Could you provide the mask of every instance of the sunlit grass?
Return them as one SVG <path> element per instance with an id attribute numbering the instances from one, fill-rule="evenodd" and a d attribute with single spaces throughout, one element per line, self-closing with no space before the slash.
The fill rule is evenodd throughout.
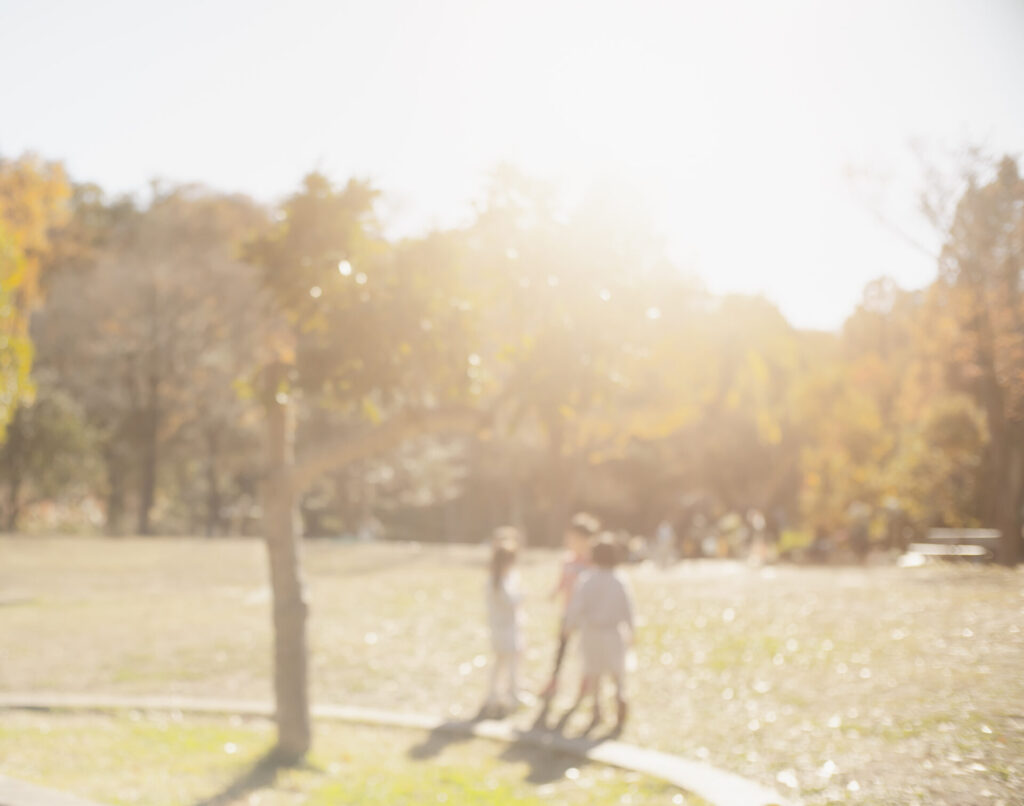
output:
<path id="1" fill-rule="evenodd" d="M 750 569 L 725 562 L 683 564 L 665 573 L 645 568 L 629 570 L 638 604 L 637 671 L 631 682 L 633 709 L 624 740 L 708 761 L 789 792 L 793 782 L 810 805 L 833 801 L 961 804 L 985 789 L 1012 804 L 1024 794 L 1024 690 L 1018 683 L 1024 657 L 1024 574 L 992 567 Z M 0 643 L 7 651 L 0 666 L 0 690 L 56 691 L 270 698 L 270 617 L 263 546 L 257 541 L 126 540 L 0 540 L 0 587 L 8 604 L 0 606 Z M 490 658 L 483 601 L 486 556 L 481 548 L 310 543 L 305 550 L 312 603 L 310 630 L 313 700 L 464 717 L 476 711 L 485 693 Z M 559 562 L 553 552 L 528 553 L 522 569 L 528 615 L 524 679 L 536 691 L 549 672 L 558 607 L 547 599 Z M 557 709 L 564 708 L 576 685 L 577 658 L 572 648 Z"/>
<path id="2" fill-rule="evenodd" d="M 509 750 L 485 740 L 437 740 L 418 732 L 325 723 L 318 726 L 315 748 L 304 766 L 270 772 L 259 764 L 272 743 L 272 727 L 262 720 L 231 720 L 150 713 L 121 713 L 116 715 L 6 712 L 0 729 L 0 773 L 86 796 L 114 806 L 191 806 L 220 796 L 219 806 L 234 804 L 333 806 L 349 803 L 415 805 L 426 803 L 534 805 L 551 802 L 578 804 L 619 802 L 637 804 L 702 803 L 691 796 L 673 802 L 678 790 L 646 778 L 543 751 Z"/>

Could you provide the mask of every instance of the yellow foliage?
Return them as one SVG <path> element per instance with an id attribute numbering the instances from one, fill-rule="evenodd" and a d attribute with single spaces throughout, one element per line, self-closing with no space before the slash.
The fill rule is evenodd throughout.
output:
<path id="1" fill-rule="evenodd" d="M 70 195 L 70 188 L 61 165 L 44 163 L 33 157 L 27 156 L 15 161 L 0 160 L 0 334 L 0 437 L 19 401 L 31 394 L 30 373 L 32 352 L 28 334 L 28 316 L 38 298 L 39 276 L 43 263 L 50 253 L 50 233 L 67 219 L 66 203 Z"/>

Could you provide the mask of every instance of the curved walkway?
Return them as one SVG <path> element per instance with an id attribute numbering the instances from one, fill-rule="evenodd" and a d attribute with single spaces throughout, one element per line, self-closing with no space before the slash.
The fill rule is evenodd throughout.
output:
<path id="1" fill-rule="evenodd" d="M 313 718 L 459 734 L 550 749 L 599 763 L 648 775 L 689 791 L 717 806 L 782 806 L 788 802 L 777 793 L 756 783 L 701 762 L 612 740 L 602 741 L 566 737 L 558 733 L 537 729 L 521 730 L 506 722 L 485 720 L 450 721 L 430 716 L 351 706 L 322 705 L 313 707 Z M 0 708 L 52 710 L 176 710 L 182 712 L 233 715 L 272 718 L 273 707 L 266 702 L 204 698 L 99 696 L 63 694 L 0 693 Z M 0 805 L 7 806 L 63 805 L 65 801 L 17 800 L 4 790 L 4 779 L 0 778 Z"/>
<path id="2" fill-rule="evenodd" d="M 85 800 L 65 793 L 36 786 L 0 775 L 0 806 L 103 806 L 94 802 Z"/>

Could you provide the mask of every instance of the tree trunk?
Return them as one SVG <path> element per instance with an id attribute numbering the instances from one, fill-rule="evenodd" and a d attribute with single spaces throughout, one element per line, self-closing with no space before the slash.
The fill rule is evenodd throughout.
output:
<path id="1" fill-rule="evenodd" d="M 521 533 L 526 533 L 526 522 L 524 516 L 524 511 L 522 491 L 522 483 L 518 475 L 515 475 L 509 484 L 507 490 L 507 516 L 504 520 L 508 523 L 519 529 Z"/>
<path id="2" fill-rule="evenodd" d="M 105 528 L 108 535 L 119 535 L 121 531 L 125 503 L 124 468 L 122 463 L 113 450 L 108 450 L 105 457 L 108 485 Z"/>
<path id="3" fill-rule="evenodd" d="M 272 364 L 265 372 L 265 402 L 267 426 L 268 464 L 263 490 L 263 529 L 268 551 L 273 601 L 275 701 L 278 738 L 274 756 L 280 763 L 294 763 L 306 755 L 311 743 L 311 728 L 308 683 L 306 626 L 308 605 L 301 569 L 301 547 L 296 530 L 296 497 L 319 475 L 400 444 L 404 436 L 432 429 L 456 428 L 467 430 L 477 427 L 479 416 L 463 410 L 441 411 L 416 417 L 397 417 L 357 439 L 348 438 L 339 444 L 329 445 L 296 467 L 293 446 L 293 425 L 287 397 L 279 396 L 278 391 L 287 369 L 284 364 Z"/>
<path id="4" fill-rule="evenodd" d="M 1010 426 L 1007 430 L 1009 439 L 1005 445 L 1000 476 L 995 480 L 998 490 L 996 527 L 1001 531 L 998 560 L 1002 565 L 1014 566 L 1020 561 L 1022 520 L 1021 516 L 1022 490 L 1024 486 L 1024 428 Z"/>
<path id="5" fill-rule="evenodd" d="M 21 489 L 23 476 L 22 457 L 21 453 L 23 449 L 23 413 L 20 409 L 15 415 L 8 428 L 8 442 L 5 447 L 8 458 L 8 502 L 6 516 L 6 530 L 12 533 L 18 530 L 21 511 Z"/>
<path id="6" fill-rule="evenodd" d="M 21 507 L 21 498 L 20 493 L 21 485 L 21 481 L 20 477 L 12 477 L 9 483 L 8 498 L 8 506 L 6 522 L 6 530 L 10 533 L 14 533 L 18 531 L 20 523 Z"/>
<path id="7" fill-rule="evenodd" d="M 549 453 L 549 472 L 546 494 L 549 498 L 549 506 L 546 520 L 547 546 L 561 546 L 565 532 L 579 502 L 582 483 L 587 462 L 587 449 L 583 447 L 575 447 L 566 455 L 560 438 L 556 448 Z"/>
<path id="8" fill-rule="evenodd" d="M 1024 459 L 1022 443 L 1024 439 L 1024 428 L 1021 424 L 1008 420 L 1003 409 L 1002 391 L 992 377 L 986 385 L 983 398 L 990 431 L 987 484 L 989 492 L 984 512 L 988 522 L 1001 532 L 996 560 L 1001 564 L 1014 567 L 1020 560 L 1021 524 L 1021 489 L 1024 484 Z"/>
<path id="9" fill-rule="evenodd" d="M 221 532 L 221 504 L 220 479 L 218 470 L 219 440 L 216 431 L 210 431 L 207 435 L 207 461 L 206 472 L 207 490 L 205 535 L 211 537 Z"/>
<path id="10" fill-rule="evenodd" d="M 138 534 L 143 535 L 151 535 L 151 513 L 155 498 L 158 455 L 159 410 L 157 397 L 158 389 L 158 381 L 155 376 L 150 381 L 150 402 L 143 421 L 142 446 L 142 463 L 141 470 L 138 521 Z"/>
<path id="11" fill-rule="evenodd" d="M 567 467 L 568 463 L 564 455 L 565 429 L 561 414 L 557 412 L 552 412 L 542 419 L 547 438 L 546 458 L 536 483 L 539 482 L 536 492 L 537 499 L 540 504 L 542 529 L 543 533 L 538 541 L 539 545 L 556 547 L 561 546 L 571 507 L 568 490 Z"/>
<path id="12" fill-rule="evenodd" d="M 311 745 L 311 730 L 308 686 L 306 626 L 308 606 L 301 570 L 301 551 L 295 528 L 294 466 L 291 415 L 288 402 L 275 396 L 284 368 L 276 365 L 267 371 L 268 474 L 264 484 L 263 503 L 264 532 L 267 545 L 273 601 L 275 699 L 278 737 L 274 755 L 283 763 L 294 763 L 305 755 Z"/>

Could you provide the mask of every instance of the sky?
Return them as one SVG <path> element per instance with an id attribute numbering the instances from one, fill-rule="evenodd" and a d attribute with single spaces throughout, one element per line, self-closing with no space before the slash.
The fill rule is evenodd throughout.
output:
<path id="1" fill-rule="evenodd" d="M 626 188 L 623 202 L 644 208 L 680 269 L 698 274 L 714 292 L 764 293 L 799 327 L 835 329 L 854 308 L 867 281 L 886 274 L 908 288 L 924 285 L 934 276 L 938 238 L 916 211 L 926 172 L 917 152 L 947 171 L 950 152 L 972 143 L 991 153 L 1024 156 L 1024 0 L 676 0 L 672 2 L 424 0 L 147 1 L 0 0 L 0 155 L 13 156 L 29 150 L 64 162 L 75 180 L 97 182 L 111 192 L 142 192 L 153 177 L 249 193 L 269 203 L 283 197 L 313 168 L 341 181 L 353 175 L 371 179 L 385 194 L 384 220 L 396 235 L 467 221 L 491 170 L 504 161 L 550 182 L 570 199 L 597 185 Z"/>

